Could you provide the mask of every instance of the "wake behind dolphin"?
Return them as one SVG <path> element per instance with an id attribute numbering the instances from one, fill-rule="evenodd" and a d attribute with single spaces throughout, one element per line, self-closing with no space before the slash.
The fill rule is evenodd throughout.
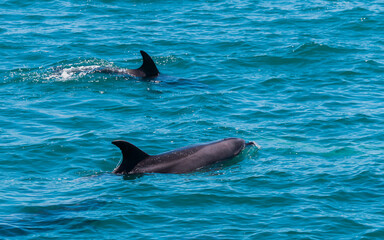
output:
<path id="1" fill-rule="evenodd" d="M 54 71 L 50 74 L 49 78 L 53 78 L 63 80 L 69 80 L 75 77 L 84 77 L 85 75 L 97 73 L 108 74 L 124 77 L 144 79 L 153 79 L 158 77 L 160 73 L 151 57 L 144 51 L 140 51 L 143 61 L 142 65 L 136 69 L 128 69 L 124 68 L 112 67 L 101 66 L 97 64 L 85 66 L 72 66 L 68 68 L 61 67 L 54 67 L 53 69 Z"/>
<path id="2" fill-rule="evenodd" d="M 152 58 L 144 51 L 140 51 L 143 61 L 142 65 L 136 69 L 131 69 L 116 67 L 107 62 L 102 61 L 102 63 L 96 62 L 91 65 L 84 65 L 66 67 L 64 66 L 52 67 L 53 70 L 46 79 L 54 79 L 60 81 L 76 80 L 91 75 L 91 78 L 94 79 L 92 75 L 95 74 L 107 74 L 114 77 L 148 81 L 148 82 L 159 83 L 173 87 L 189 88 L 200 88 L 206 90 L 212 87 L 195 79 L 182 78 L 160 73 Z"/>
<path id="3" fill-rule="evenodd" d="M 161 154 L 157 155 L 149 155 L 132 144 L 126 141 L 118 140 L 111 142 L 115 145 L 120 148 L 123 156 L 122 160 L 119 166 L 114 169 L 113 173 L 120 174 L 156 173 L 184 173 L 193 171 L 208 165 L 230 159 L 238 155 L 248 145 L 259 146 L 253 142 L 246 143 L 243 139 L 237 138 L 226 138 L 218 141 L 196 145 L 189 146 Z"/>

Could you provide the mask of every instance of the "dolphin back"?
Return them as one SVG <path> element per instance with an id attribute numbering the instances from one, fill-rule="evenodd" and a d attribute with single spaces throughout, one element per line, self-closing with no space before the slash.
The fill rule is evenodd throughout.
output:
<path id="1" fill-rule="evenodd" d="M 239 154 L 246 146 L 257 145 L 252 142 L 247 142 L 240 138 L 227 138 L 221 140 L 195 145 L 188 146 L 160 154 L 151 156 L 141 150 L 132 144 L 122 140 L 118 140 L 111 142 L 115 145 L 120 148 L 123 156 L 122 160 L 118 167 L 116 167 L 113 173 L 120 174 L 145 173 L 184 173 L 194 171 L 208 165 L 233 158 Z"/>
<path id="2" fill-rule="evenodd" d="M 147 158 L 151 156 L 146 153 L 132 144 L 128 142 L 121 140 L 116 140 L 111 143 L 113 144 L 120 148 L 123 157 L 121 162 L 119 166 L 114 169 L 113 173 L 122 174 L 128 174 L 138 163 Z"/>

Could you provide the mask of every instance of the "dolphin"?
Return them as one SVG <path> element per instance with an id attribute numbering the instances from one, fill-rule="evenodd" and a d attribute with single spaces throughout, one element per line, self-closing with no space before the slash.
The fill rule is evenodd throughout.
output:
<path id="1" fill-rule="evenodd" d="M 119 165 L 114 169 L 113 173 L 118 174 L 129 174 L 152 173 L 184 173 L 193 171 L 208 165 L 232 158 L 236 156 L 248 145 L 258 145 L 253 142 L 245 142 L 245 140 L 238 138 L 228 138 L 212 142 L 189 146 L 167 152 L 157 155 L 150 155 L 141 150 L 137 147 L 130 143 L 122 140 L 116 140 L 111 143 L 120 148 L 122 155 L 122 159 Z"/>
<path id="2" fill-rule="evenodd" d="M 144 78 L 156 78 L 160 73 L 151 57 L 145 52 L 141 50 L 140 52 L 142 56 L 143 60 L 142 66 L 137 69 L 129 69 L 115 68 L 101 67 L 94 70 L 93 72 L 100 73 L 113 74 L 124 75 L 128 75 L 133 77 Z"/>

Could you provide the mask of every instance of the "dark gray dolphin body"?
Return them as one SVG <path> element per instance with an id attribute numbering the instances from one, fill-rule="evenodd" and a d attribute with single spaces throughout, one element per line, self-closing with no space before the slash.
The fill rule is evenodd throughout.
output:
<path id="1" fill-rule="evenodd" d="M 120 148 L 123 156 L 122 160 L 119 166 L 114 169 L 113 173 L 120 174 L 151 173 L 183 173 L 190 172 L 205 166 L 232 158 L 239 154 L 247 145 L 255 145 L 253 142 L 247 143 L 242 139 L 238 138 L 228 138 L 223 140 L 202 144 L 189 146 L 161 154 L 157 155 L 149 155 L 130 143 L 120 140 L 112 141 L 113 144 Z"/>
<path id="2" fill-rule="evenodd" d="M 150 56 L 145 52 L 144 51 L 140 51 L 141 55 L 142 55 L 143 61 L 142 66 L 137 69 L 132 69 L 112 68 L 108 68 L 104 67 L 100 68 L 94 70 L 94 72 L 110 74 L 127 75 L 134 77 L 145 78 L 154 78 L 158 76 L 159 72 L 154 62 Z"/>

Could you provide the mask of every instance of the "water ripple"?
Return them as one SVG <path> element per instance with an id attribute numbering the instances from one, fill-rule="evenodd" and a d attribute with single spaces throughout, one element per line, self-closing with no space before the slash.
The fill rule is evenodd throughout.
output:
<path id="1" fill-rule="evenodd" d="M 78 3 L 60 1 L 40 2 L 7 1 L 3 3 L 0 46 L 2 61 L 0 69 L 0 207 L 0 239 L 69 238 L 73 239 L 124 237 L 147 239 L 281 239 L 349 239 L 353 238 L 378 239 L 382 237 L 384 167 L 381 160 L 384 150 L 383 135 L 380 130 L 383 125 L 383 21 L 382 14 L 384 7 L 380 1 L 311 1 L 307 2 L 279 1 L 185 1 L 176 3 L 168 1 L 86 1 Z M 235 159 L 187 174 L 150 174 L 118 177 L 111 172 L 121 158 L 121 152 L 110 142 L 116 139 L 128 140 L 152 155 L 192 144 L 220 139 L 226 137 L 238 137 L 257 142 L 262 148 L 245 151 Z M 149 51 L 162 74 L 157 80 L 147 81 L 92 72 L 97 67 L 138 68 L 142 62 L 139 50 Z"/>

